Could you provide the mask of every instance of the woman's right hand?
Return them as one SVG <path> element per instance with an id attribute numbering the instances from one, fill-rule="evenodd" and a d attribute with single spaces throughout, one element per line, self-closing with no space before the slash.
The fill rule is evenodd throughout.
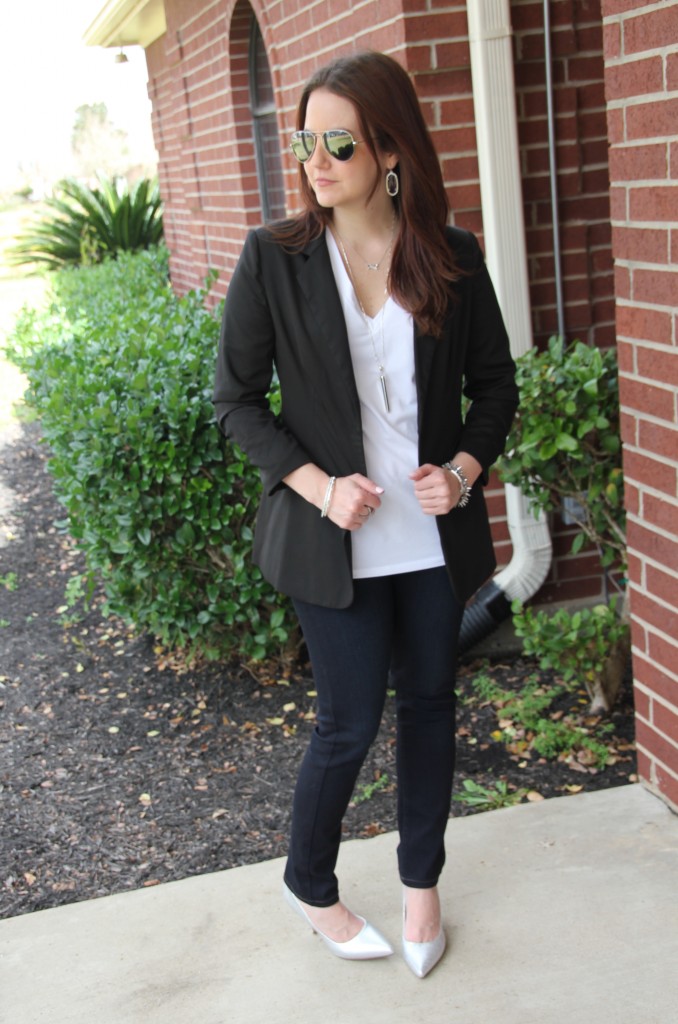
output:
<path id="1" fill-rule="evenodd" d="M 328 518 L 340 528 L 352 531 L 360 529 L 381 505 L 380 495 L 384 493 L 384 489 L 362 474 L 356 473 L 346 477 L 337 477 L 327 513 Z"/>

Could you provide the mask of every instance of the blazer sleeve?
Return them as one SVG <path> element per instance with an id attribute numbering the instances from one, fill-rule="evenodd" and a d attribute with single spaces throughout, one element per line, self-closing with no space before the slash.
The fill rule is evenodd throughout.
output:
<path id="1" fill-rule="evenodd" d="M 226 437 L 238 444 L 261 472 L 264 487 L 270 494 L 277 489 L 286 475 L 312 460 L 270 406 L 268 395 L 273 378 L 276 346 L 275 328 L 263 280 L 260 243 L 257 231 L 252 231 L 248 236 L 228 289 L 224 308 L 216 368 L 213 398 L 218 425 Z"/>
<path id="2" fill-rule="evenodd" d="M 470 274 L 465 283 L 468 289 L 468 335 L 464 368 L 464 394 L 470 401 L 458 447 L 474 456 L 484 469 L 485 483 L 488 471 L 502 452 L 519 400 L 519 394 L 515 381 L 515 364 L 511 355 L 509 341 L 497 299 L 479 244 L 474 236 L 467 233 L 470 249 Z"/>

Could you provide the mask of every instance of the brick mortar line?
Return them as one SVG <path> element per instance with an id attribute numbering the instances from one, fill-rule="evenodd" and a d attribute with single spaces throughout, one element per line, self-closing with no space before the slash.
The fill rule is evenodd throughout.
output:
<path id="1" fill-rule="evenodd" d="M 669 188 L 678 187 L 678 178 L 670 177 L 667 168 L 667 173 L 664 177 L 636 179 L 614 178 L 610 179 L 610 189 L 624 190 L 627 194 L 625 199 L 628 203 L 628 194 L 631 189 L 646 191 L 661 188 Z M 658 223 L 672 225 L 678 224 L 678 219 L 674 221 L 645 221 L 639 220 L 634 223 L 656 227 Z M 610 148 L 623 153 L 638 149 L 647 148 L 642 146 L 623 146 L 616 145 Z M 653 140 L 648 144 L 653 146 L 658 145 L 662 146 L 671 144 L 673 140 L 667 138 Z M 629 221 L 620 221 L 616 218 L 611 221 L 612 224 L 624 224 Z"/>
<path id="2" fill-rule="evenodd" d="M 210 85 L 215 82 L 224 82 L 223 87 L 216 92 L 210 92 L 208 96 L 203 99 L 198 98 L 197 100 L 191 97 L 191 104 L 194 105 L 197 103 L 208 102 L 214 98 L 224 95 L 232 96 L 232 90 L 225 82 L 226 74 L 222 71 L 214 69 L 215 62 L 214 58 L 212 58 L 189 68 L 184 66 L 181 67 L 182 77 L 187 79 L 190 87 L 194 89 Z M 191 81 L 197 74 L 207 68 L 212 69 L 212 73 L 202 79 L 198 82 Z"/>
<path id="3" fill-rule="evenodd" d="M 647 449 L 642 449 L 635 444 L 624 443 L 624 449 L 625 451 L 641 457 L 647 457 L 654 460 L 654 462 L 661 462 L 664 466 L 668 466 L 669 468 L 678 470 L 678 460 L 674 459 L 667 459 L 667 457 L 659 455 L 654 452 L 648 452 Z M 652 494 L 658 497 L 666 498 L 666 492 L 663 490 L 655 490 L 652 488 Z M 658 564 L 658 568 L 666 567 Z M 647 423 L 652 421 L 644 420 L 643 422 Z M 674 430 L 678 429 L 674 426 Z"/>
<path id="4" fill-rule="evenodd" d="M 187 77 L 192 76 L 197 72 L 205 68 L 210 68 L 214 66 L 215 62 L 215 58 L 207 59 L 202 59 L 202 54 L 208 49 L 218 44 L 225 37 L 219 37 L 215 39 L 206 40 L 204 44 L 194 50 L 190 53 L 185 53 L 176 64 L 174 70 Z M 232 66 L 229 53 L 227 48 L 222 48 L 221 55 L 230 72 Z M 215 72 L 214 77 L 222 77 Z"/>
<path id="5" fill-rule="evenodd" d="M 641 650 L 637 643 L 631 644 L 631 650 L 645 659 L 652 665 L 655 663 L 646 650 Z M 678 683 L 678 673 L 674 672 L 668 665 L 661 665 L 660 669 Z M 663 633 L 648 625 L 643 623 L 644 627 L 653 635 L 666 639 L 666 634 Z M 669 643 L 676 644 L 675 638 L 669 637 Z"/>
<path id="6" fill-rule="evenodd" d="M 174 68 L 188 57 L 193 56 L 192 52 L 185 52 L 198 41 L 198 46 L 194 52 L 198 53 L 206 46 L 211 46 L 218 42 L 227 40 L 229 36 L 224 25 L 224 18 L 220 16 L 214 18 L 213 22 L 209 22 L 197 31 L 184 35 L 185 30 L 196 23 L 199 17 L 203 16 L 210 8 L 206 8 L 188 22 L 182 23 L 173 32 L 172 52 L 175 56 L 171 57 Z M 215 8 L 221 9 L 221 0 L 217 0 Z M 217 26 L 217 32 L 212 36 L 207 35 Z M 177 31 L 180 35 L 180 42 L 176 35 Z M 223 51 L 228 52 L 227 45 Z"/>
<path id="7" fill-rule="evenodd" d="M 658 757 L 656 754 L 654 755 L 647 751 L 643 747 L 643 751 L 646 755 L 655 765 L 659 765 L 672 779 L 678 782 L 678 773 L 674 772 L 672 768 Z M 675 813 L 676 806 L 675 802 L 671 801 L 670 808 L 673 808 Z M 658 793 L 661 793 L 657 783 L 653 783 Z"/>
<path id="8" fill-rule="evenodd" d="M 615 261 L 618 266 L 622 266 L 630 270 L 648 270 L 657 273 L 678 273 L 678 264 L 671 262 L 669 263 L 661 261 L 654 262 L 648 261 L 632 260 L 620 258 L 616 258 Z"/>
<path id="9" fill-rule="evenodd" d="M 639 11 L 636 9 L 632 11 L 620 12 L 614 14 L 608 15 L 603 18 L 603 24 L 621 23 L 632 19 L 639 16 Z M 667 9 L 667 0 L 656 0 L 656 2 L 646 4 L 642 9 L 642 15 L 656 11 L 663 11 Z M 678 7 L 678 0 L 674 0 L 672 7 Z"/>
<path id="10" fill-rule="evenodd" d="M 650 59 L 656 56 L 663 58 L 670 56 L 676 52 L 675 43 L 644 50 L 636 51 L 626 54 L 622 54 L 617 57 L 610 57 L 605 60 L 605 68 L 613 68 L 624 67 Z"/>
<path id="11" fill-rule="evenodd" d="M 663 539 L 676 543 L 677 539 L 676 535 L 670 533 L 654 523 L 650 524 L 643 518 L 633 513 L 627 511 L 627 519 L 637 525 L 641 526 L 649 532 Z M 643 553 L 639 551 L 638 554 L 643 557 Z M 671 643 L 677 643 L 673 638 Z M 634 548 L 630 550 L 637 551 Z M 663 499 L 666 499 L 666 494 Z"/>
<path id="12" fill-rule="evenodd" d="M 640 587 L 633 583 L 628 584 L 632 590 L 643 596 L 647 596 L 650 595 L 656 603 L 666 610 L 674 612 L 678 615 L 678 606 L 671 604 L 646 587 Z M 678 646 L 678 638 L 674 641 Z"/>
<path id="13" fill-rule="evenodd" d="M 637 302 L 634 300 L 629 300 L 634 308 L 642 308 L 656 311 L 657 312 L 668 312 L 673 316 L 677 308 L 673 305 L 667 305 L 659 302 L 651 303 L 642 303 L 639 299 Z M 652 268 L 656 271 L 657 267 Z"/>
<path id="14" fill-rule="evenodd" d="M 661 530 L 664 528 L 655 526 L 655 524 L 650 524 L 644 516 L 638 516 L 634 513 L 627 512 L 627 514 L 633 521 L 637 520 L 645 525 L 648 529 Z M 678 510 L 678 498 L 675 498 L 666 492 L 661 492 L 661 502 L 670 505 Z M 628 478 L 630 483 L 634 483 L 639 485 L 641 490 L 641 500 L 649 490 L 644 481 L 635 480 L 632 476 Z M 653 488 L 652 493 L 647 496 L 659 500 L 659 497 Z M 677 534 L 668 534 L 669 538 L 675 541 L 678 540 Z"/>
<path id="15" fill-rule="evenodd" d="M 203 3 L 198 11 L 194 14 L 188 16 L 188 20 L 182 24 L 181 28 L 188 26 L 193 25 L 208 12 L 212 10 L 219 14 L 218 22 L 224 19 L 222 15 L 223 5 L 222 0 L 207 0 L 207 2 Z"/>
<path id="16" fill-rule="evenodd" d="M 678 428 L 678 424 L 655 417 L 648 413 L 643 413 L 633 407 L 630 412 L 635 414 L 642 422 L 662 427 L 674 431 Z M 666 457 L 662 457 L 666 464 L 678 468 L 678 460 L 671 460 Z M 626 407 L 622 408 L 620 405 L 620 411 L 630 411 Z M 645 451 L 642 448 L 640 452 Z"/>
<path id="17" fill-rule="evenodd" d="M 660 312 L 663 313 L 668 310 L 672 318 L 675 314 L 676 310 L 676 306 L 664 307 L 659 307 L 654 303 L 647 303 L 640 300 L 633 300 L 625 298 L 621 299 L 617 296 L 617 305 L 632 309 L 642 309 L 646 311 Z"/>
<path id="18" fill-rule="evenodd" d="M 645 339 L 639 339 L 635 337 L 628 337 L 621 333 L 617 333 L 617 340 L 621 340 L 641 346 L 643 350 L 666 354 L 668 349 L 669 353 L 673 351 L 674 346 L 668 346 L 659 342 Z M 629 374 L 625 371 L 624 376 L 633 376 L 633 374 Z"/>
<path id="19" fill-rule="evenodd" d="M 647 757 L 654 774 L 657 767 L 659 767 L 678 782 L 678 777 L 660 757 L 656 753 L 652 752 L 636 741 L 636 748 L 637 752 L 641 752 Z M 646 789 L 649 787 L 649 791 L 665 802 L 668 801 L 667 806 L 675 811 L 675 805 L 662 790 L 658 782 L 654 778 L 644 780 Z"/>
<path id="20" fill-rule="evenodd" d="M 631 190 L 641 191 L 645 193 L 660 188 L 678 188 L 678 179 L 665 178 L 657 179 L 643 179 L 639 182 L 623 180 L 612 180 L 610 184 L 611 189 L 625 190 L 624 202 L 628 206 Z M 669 220 L 663 219 L 655 220 L 633 219 L 630 214 L 623 220 L 616 218 L 610 220 L 611 227 L 624 227 L 633 226 L 647 228 L 654 230 L 665 227 L 669 230 L 678 226 L 678 220 Z"/>
<path id="21" fill-rule="evenodd" d="M 676 231 L 678 228 L 678 221 L 666 221 L 662 220 L 654 221 L 640 221 L 632 220 L 624 221 L 614 220 L 610 222 L 613 228 L 632 229 L 636 229 L 653 232 L 664 231 Z M 674 272 L 678 268 L 678 264 L 672 261 L 663 263 L 660 265 L 672 268 Z M 621 257 L 617 257 L 616 260 L 619 264 L 631 262 Z M 678 181 L 676 191 L 678 197 Z M 653 264 L 653 268 L 656 269 L 657 264 Z"/>
<path id="22" fill-rule="evenodd" d="M 561 255 L 579 255 L 583 252 L 604 252 L 609 250 L 609 245 L 603 243 L 593 246 L 588 246 L 584 242 L 578 245 L 571 246 L 566 248 L 561 246 L 560 250 Z M 545 253 L 543 250 L 537 251 L 528 254 L 528 259 L 543 259 Z M 530 226 L 529 230 L 549 230 L 548 224 Z M 593 272 L 597 275 L 610 273 L 611 268 L 603 271 L 599 270 Z M 599 220 L 591 223 L 608 223 L 604 217 Z M 585 274 L 581 276 L 589 277 L 590 275 Z M 554 277 L 548 280 L 554 280 Z"/>
<path id="23" fill-rule="evenodd" d="M 328 27 L 348 20 L 359 8 L 353 8 L 347 13 L 325 21 L 318 25 L 313 26 L 301 34 L 285 39 L 285 47 L 289 48 L 313 35 L 323 33 Z M 366 34 L 391 27 L 401 22 L 403 15 L 398 15 L 385 21 L 359 29 L 353 34 L 356 39 Z M 336 52 L 337 44 L 332 43 L 327 46 L 315 51 L 315 55 L 325 54 L 329 52 Z M 297 67 L 301 61 L 297 59 L 285 64 L 280 63 L 279 67 L 284 70 Z M 445 43 L 455 40 L 446 38 L 431 42 L 433 46 L 436 42 Z"/>
<path id="24" fill-rule="evenodd" d="M 648 688 L 638 680 L 634 680 L 635 686 L 647 696 L 651 698 L 651 703 L 655 702 L 663 708 L 676 714 L 676 706 L 669 703 L 662 697 L 654 691 Z M 652 721 L 648 721 L 639 715 L 640 718 L 657 731 L 661 733 L 663 731 Z M 678 741 L 672 740 L 674 744 L 678 745 Z"/>
<path id="25" fill-rule="evenodd" d="M 543 36 L 543 20 L 539 27 L 534 28 L 530 27 L 512 30 L 512 34 L 515 38 L 519 38 L 533 36 Z M 589 21 L 582 20 L 577 22 L 577 29 L 592 28 L 600 27 L 600 19 L 594 19 Z M 563 25 L 552 25 L 551 27 L 554 34 L 565 32 L 569 30 L 571 26 L 567 24 Z M 599 52 L 593 55 L 599 56 Z"/>
<path id="26" fill-rule="evenodd" d="M 659 383 L 653 378 L 646 378 L 637 373 L 637 371 L 619 370 L 619 376 L 624 378 L 624 380 L 635 381 L 642 383 L 654 384 Z M 617 340 L 632 345 L 636 344 L 642 346 L 651 344 L 642 339 L 618 335 Z M 648 422 L 666 425 L 666 421 L 654 418 L 649 414 L 643 413 L 639 410 L 635 410 L 636 413 Z M 656 349 L 652 348 L 651 351 L 659 353 L 671 354 L 675 352 L 675 345 L 661 345 Z M 674 429 L 678 428 L 678 424 L 672 421 L 669 425 Z M 675 391 L 675 386 L 667 385 L 670 390 Z M 673 460 L 673 461 L 678 468 L 678 460 Z M 644 347 L 643 351 L 648 351 Z"/>
<path id="27" fill-rule="evenodd" d="M 678 90 L 664 90 L 648 93 L 638 94 L 616 99 L 611 99 L 606 105 L 606 109 L 611 110 L 626 110 L 632 107 L 634 108 L 642 105 L 655 104 L 659 101 L 669 101 L 678 99 Z"/>
<path id="28" fill-rule="evenodd" d="M 636 711 L 637 718 L 650 728 L 655 733 L 662 738 L 665 742 L 678 751 L 678 742 L 665 734 L 661 729 L 646 719 Z M 637 743 L 637 750 L 641 750 L 649 759 L 656 764 L 660 765 L 670 771 L 667 764 L 656 752 L 651 752 L 641 744 Z"/>
<path id="29" fill-rule="evenodd" d="M 623 152 L 633 149 L 639 149 L 664 145 L 669 145 L 675 142 L 675 137 L 670 135 L 663 136 L 653 136 L 645 138 L 635 139 L 624 139 L 610 145 L 610 150 L 620 150 Z M 667 177 L 663 179 L 659 179 L 660 182 L 669 183 L 674 182 L 678 179 Z M 621 179 L 619 184 L 627 184 L 625 179 Z M 649 179 L 654 182 L 656 179 Z"/>
<path id="30" fill-rule="evenodd" d="M 634 644 L 631 650 L 639 656 L 645 658 L 645 660 L 650 660 L 648 657 L 646 652 L 643 652 Z M 662 666 L 662 668 L 670 678 L 678 684 L 678 675 L 670 671 L 666 666 Z M 639 687 L 646 688 L 646 684 L 635 682 Z M 650 690 L 650 692 L 653 696 L 655 691 Z"/>
<path id="31" fill-rule="evenodd" d="M 586 114 L 603 113 L 607 111 L 609 105 L 605 104 L 588 107 L 584 110 L 570 110 L 556 113 L 555 118 L 556 124 L 560 121 L 566 122 L 574 116 L 580 113 Z M 519 122 L 528 124 L 537 123 L 546 123 L 547 119 L 546 112 L 537 114 L 527 115 L 519 118 Z M 561 139 L 557 141 L 557 145 L 564 146 L 568 145 L 573 146 L 578 145 L 578 139 Z M 586 142 L 593 141 L 587 134 L 582 141 Z M 602 138 L 607 136 L 594 136 L 593 138 Z"/>
<path id="32" fill-rule="evenodd" d="M 641 150 L 648 147 L 648 143 L 644 138 L 636 139 L 622 139 L 609 145 L 611 149 L 622 149 L 625 151 L 634 149 Z M 668 135 L 660 139 L 660 143 L 651 143 L 649 144 L 655 146 L 663 142 L 669 144 L 676 140 L 673 135 Z"/>

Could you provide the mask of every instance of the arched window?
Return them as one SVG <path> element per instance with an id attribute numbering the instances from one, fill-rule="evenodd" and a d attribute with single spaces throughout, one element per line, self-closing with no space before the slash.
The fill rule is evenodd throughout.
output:
<path id="1" fill-rule="evenodd" d="M 250 105 L 252 116 L 257 171 L 264 222 L 285 217 L 285 192 L 272 79 L 263 39 L 256 18 L 253 14 L 251 24 L 249 60 Z"/>

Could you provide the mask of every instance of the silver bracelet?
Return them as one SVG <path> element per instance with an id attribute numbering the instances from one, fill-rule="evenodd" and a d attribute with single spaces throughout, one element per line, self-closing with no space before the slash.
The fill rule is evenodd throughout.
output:
<path id="1" fill-rule="evenodd" d="M 441 467 L 452 474 L 457 480 L 460 486 L 460 495 L 457 504 L 453 507 L 458 508 L 464 508 L 469 502 L 471 495 L 471 487 L 468 482 L 465 472 L 461 466 L 450 462 L 446 462 Z"/>
<path id="2" fill-rule="evenodd" d="M 336 476 L 331 476 L 328 483 L 325 494 L 321 511 L 321 518 L 327 517 L 336 481 Z"/>

